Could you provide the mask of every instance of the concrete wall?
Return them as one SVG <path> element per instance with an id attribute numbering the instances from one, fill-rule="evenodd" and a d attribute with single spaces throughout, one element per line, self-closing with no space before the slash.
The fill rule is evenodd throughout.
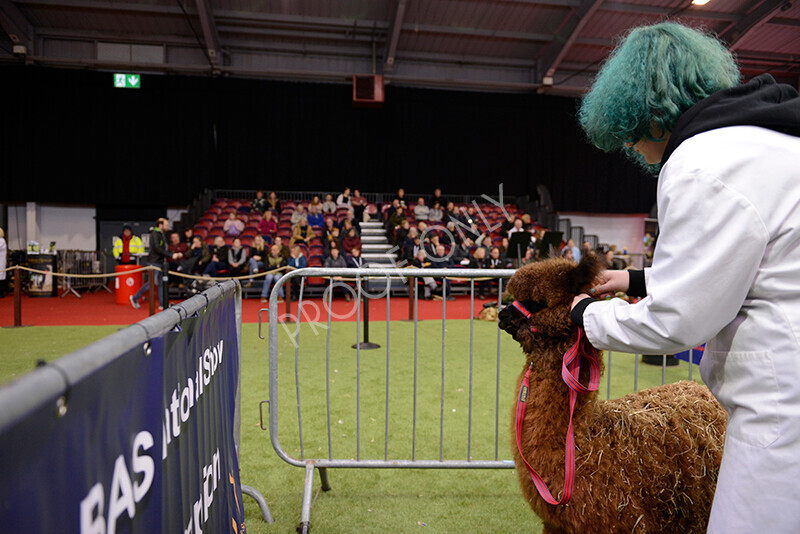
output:
<path id="1" fill-rule="evenodd" d="M 48 204 L 28 203 L 8 206 L 8 227 L 6 231 L 9 250 L 24 249 L 29 241 L 38 241 L 41 246 L 48 246 L 51 241 L 56 241 L 57 250 L 97 250 L 97 241 L 96 210 L 94 206 L 54 205 Z M 179 220 L 184 210 L 169 209 L 166 216 L 173 222 Z"/>
<path id="2" fill-rule="evenodd" d="M 568 213 L 559 213 L 559 217 L 569 219 L 572 226 L 583 226 L 585 234 L 597 235 L 601 244 L 616 245 L 618 251 L 625 249 L 632 254 L 642 254 L 644 249 L 643 239 L 644 233 L 644 221 L 648 214 L 627 214 L 623 215 L 611 214 Z"/>

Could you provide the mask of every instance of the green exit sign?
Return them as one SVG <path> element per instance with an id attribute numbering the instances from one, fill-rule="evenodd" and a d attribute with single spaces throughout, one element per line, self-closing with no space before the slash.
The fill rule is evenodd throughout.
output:
<path id="1" fill-rule="evenodd" d="M 140 88 L 140 84 L 141 82 L 139 74 L 114 73 L 114 87 L 119 88 Z"/>

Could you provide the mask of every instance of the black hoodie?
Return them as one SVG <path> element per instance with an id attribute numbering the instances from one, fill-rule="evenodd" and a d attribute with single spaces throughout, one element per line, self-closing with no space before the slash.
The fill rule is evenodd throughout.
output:
<path id="1" fill-rule="evenodd" d="M 662 166 L 682 142 L 698 134 L 712 130 L 732 126 L 757 126 L 794 136 L 800 138 L 800 96 L 794 87 L 784 84 L 778 84 L 770 74 L 762 74 L 744 84 L 714 93 L 691 107 L 679 117 L 669 139 L 661 162 Z M 645 284 L 644 271 L 630 270 L 630 280 L 629 295 L 643 297 L 647 295 Z M 572 310 L 571 317 L 576 324 L 583 327 L 583 314 L 587 306 L 596 301 L 588 298 L 579 302 Z"/>
<path id="2" fill-rule="evenodd" d="M 691 107 L 679 117 L 669 139 L 662 160 L 662 166 L 678 146 L 687 139 L 704 132 L 730 126 L 756 126 L 800 137 L 800 97 L 797 90 L 791 86 L 777 83 L 770 74 L 762 74 L 744 84 L 714 93 Z"/>

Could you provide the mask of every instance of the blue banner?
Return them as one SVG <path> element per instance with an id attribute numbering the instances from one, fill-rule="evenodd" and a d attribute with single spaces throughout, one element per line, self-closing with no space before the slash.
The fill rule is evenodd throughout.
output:
<path id="1" fill-rule="evenodd" d="M 66 395 L 66 413 L 57 414 L 56 400 L 32 409 L 28 416 L 0 432 L 0 531 L 15 533 L 143 534 L 158 533 L 243 533 L 245 528 L 237 455 L 233 436 L 235 403 L 239 379 L 239 361 L 234 295 L 230 293 L 210 303 L 200 316 L 182 321 L 180 330 L 152 340 L 149 350 L 140 347 L 123 354 L 79 383 L 72 384 Z"/>

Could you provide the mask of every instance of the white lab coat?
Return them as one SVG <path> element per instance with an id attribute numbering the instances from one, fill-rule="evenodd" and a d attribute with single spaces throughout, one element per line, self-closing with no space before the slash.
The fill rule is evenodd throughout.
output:
<path id="1" fill-rule="evenodd" d="M 594 303 L 586 308 L 583 318 L 586 334 L 595 348 L 642 353 L 671 353 L 707 342 L 700 370 L 703 379 L 729 414 L 724 454 L 708 530 L 713 534 L 745 532 L 799 533 L 800 525 L 800 138 L 757 127 L 737 126 L 703 132 L 681 143 L 661 169 L 658 188 L 660 234 L 652 266 L 645 273 L 648 296 L 632 306 L 618 299 Z"/>

